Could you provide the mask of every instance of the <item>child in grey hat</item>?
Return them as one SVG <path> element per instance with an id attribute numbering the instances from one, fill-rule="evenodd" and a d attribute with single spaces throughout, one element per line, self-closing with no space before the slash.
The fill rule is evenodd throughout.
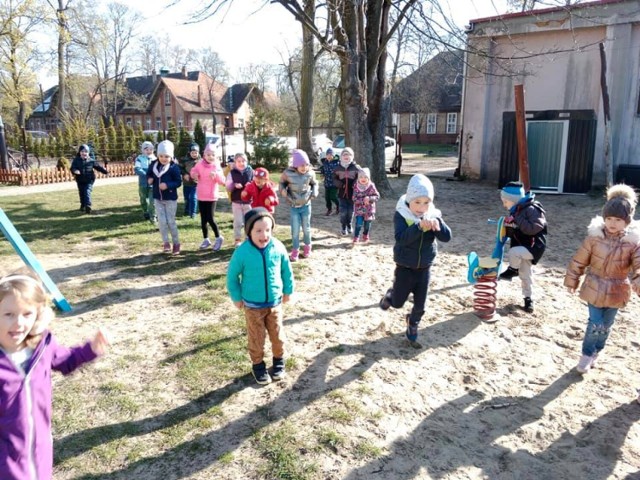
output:
<path id="1" fill-rule="evenodd" d="M 141 153 L 135 160 L 134 167 L 134 171 L 138 177 L 138 190 L 140 203 L 144 219 L 156 223 L 153 195 L 153 191 L 147 182 L 147 171 L 152 161 L 156 160 L 154 153 L 154 146 L 152 142 L 148 141 L 144 141 L 141 145 Z"/>

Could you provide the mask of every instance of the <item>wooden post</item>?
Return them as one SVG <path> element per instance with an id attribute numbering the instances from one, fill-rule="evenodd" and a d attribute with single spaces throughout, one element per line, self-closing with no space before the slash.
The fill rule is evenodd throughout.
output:
<path id="1" fill-rule="evenodd" d="M 524 95 L 523 84 L 514 85 L 515 106 L 516 126 L 519 171 L 520 181 L 523 183 L 525 192 L 529 192 L 530 188 L 530 183 L 528 159 L 525 116 Z"/>
<path id="2" fill-rule="evenodd" d="M 599 44 L 601 67 L 600 83 L 602 95 L 604 124 L 605 129 L 604 134 L 604 155 L 607 186 L 611 186 L 613 183 L 613 164 L 610 152 L 610 133 L 609 129 L 610 115 L 610 107 L 607 83 L 606 78 L 606 56 L 603 43 Z"/>

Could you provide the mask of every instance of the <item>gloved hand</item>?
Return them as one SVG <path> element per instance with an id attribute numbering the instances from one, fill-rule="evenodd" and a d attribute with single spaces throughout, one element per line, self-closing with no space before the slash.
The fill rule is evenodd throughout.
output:
<path id="1" fill-rule="evenodd" d="M 508 228 L 517 228 L 514 217 L 511 215 L 504 219 L 503 225 Z"/>

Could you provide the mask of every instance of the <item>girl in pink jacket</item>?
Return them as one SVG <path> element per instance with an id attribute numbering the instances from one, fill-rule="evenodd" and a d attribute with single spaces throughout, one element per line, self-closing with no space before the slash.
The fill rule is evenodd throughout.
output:
<path id="1" fill-rule="evenodd" d="M 214 219 L 218 195 L 218 185 L 224 185 L 225 181 L 222 169 L 216 156 L 213 144 L 207 144 L 203 153 L 203 159 L 191 169 L 190 175 L 196 183 L 196 194 L 201 220 L 201 227 L 204 240 L 199 248 L 203 250 L 211 246 L 212 244 L 208 237 L 208 226 L 210 225 L 216 238 L 212 250 L 217 252 L 222 246 L 224 240 Z"/>

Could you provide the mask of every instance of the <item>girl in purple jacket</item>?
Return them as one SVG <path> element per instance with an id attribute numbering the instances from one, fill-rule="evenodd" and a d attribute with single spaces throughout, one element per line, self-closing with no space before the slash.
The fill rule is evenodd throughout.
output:
<path id="1" fill-rule="evenodd" d="M 56 370 L 66 375 L 105 352 L 108 342 L 104 333 L 99 330 L 91 341 L 82 346 L 67 348 L 59 345 L 47 327 L 54 315 L 50 306 L 50 299 L 40 282 L 29 274 L 13 274 L 0 279 L 0 478 L 7 480 L 48 480 L 52 479 L 53 459 L 53 449 L 51 427 L 52 393 L 51 370 Z"/>

